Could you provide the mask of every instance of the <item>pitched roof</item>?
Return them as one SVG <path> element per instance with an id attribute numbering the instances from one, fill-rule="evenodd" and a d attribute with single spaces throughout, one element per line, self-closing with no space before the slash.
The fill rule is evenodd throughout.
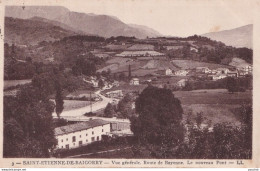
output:
<path id="1" fill-rule="evenodd" d="M 99 119 L 94 119 L 96 120 L 91 120 L 84 122 L 68 125 L 60 127 L 55 128 L 54 132 L 55 136 L 60 135 L 62 135 L 70 133 L 79 131 L 84 130 L 95 127 L 105 125 L 110 123 L 110 122 Z"/>

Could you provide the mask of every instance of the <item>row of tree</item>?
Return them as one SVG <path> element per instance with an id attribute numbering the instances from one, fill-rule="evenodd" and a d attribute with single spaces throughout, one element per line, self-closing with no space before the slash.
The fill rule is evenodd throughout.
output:
<path id="1" fill-rule="evenodd" d="M 188 81 L 183 89 L 183 90 L 187 91 L 201 89 L 228 89 L 229 92 L 235 92 L 244 91 L 249 89 L 250 91 L 252 88 L 252 76 L 249 76 L 245 77 L 236 78 L 232 77 L 229 77 L 215 81 Z"/>

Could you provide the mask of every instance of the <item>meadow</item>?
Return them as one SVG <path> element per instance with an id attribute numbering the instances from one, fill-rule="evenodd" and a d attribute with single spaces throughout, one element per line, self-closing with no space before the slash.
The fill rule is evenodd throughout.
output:
<path id="1" fill-rule="evenodd" d="M 64 100 L 64 107 L 63 111 L 67 111 L 80 108 L 90 105 L 90 102 L 88 101 L 70 100 Z M 92 104 L 94 103 L 93 101 Z"/>
<path id="2" fill-rule="evenodd" d="M 213 90 L 206 90 L 184 91 L 177 91 L 173 93 L 181 102 L 184 112 L 183 118 L 186 120 L 188 115 L 188 113 L 192 112 L 191 119 L 195 121 L 196 114 L 202 112 L 203 119 L 205 124 L 211 123 L 213 125 L 217 123 L 225 122 L 229 122 L 235 125 L 239 125 L 240 123 L 237 118 L 238 113 L 237 112 L 239 107 L 244 104 L 252 103 L 252 92 L 250 91 L 242 92 L 230 93 L 225 89 L 215 89 Z"/>
<path id="3" fill-rule="evenodd" d="M 182 69 L 195 69 L 197 67 L 208 67 L 210 69 L 225 68 L 230 68 L 232 67 L 227 65 L 223 65 L 212 63 L 202 62 L 191 60 L 171 60 L 171 62 L 175 65 L 179 66 Z"/>

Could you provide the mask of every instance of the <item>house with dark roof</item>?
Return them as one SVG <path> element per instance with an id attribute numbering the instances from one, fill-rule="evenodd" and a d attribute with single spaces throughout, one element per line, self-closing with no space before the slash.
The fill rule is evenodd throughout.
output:
<path id="1" fill-rule="evenodd" d="M 111 127 L 110 122 L 99 119 L 94 119 L 96 120 L 91 120 L 84 122 L 73 124 L 55 128 L 54 133 L 58 143 L 56 147 L 58 149 L 68 149 L 75 148 L 92 143 L 96 141 L 101 141 L 102 139 L 102 135 L 106 135 L 110 133 L 111 131 Z"/>

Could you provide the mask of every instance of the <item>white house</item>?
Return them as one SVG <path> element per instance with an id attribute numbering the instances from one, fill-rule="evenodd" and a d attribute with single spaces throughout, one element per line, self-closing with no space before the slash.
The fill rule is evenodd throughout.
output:
<path id="1" fill-rule="evenodd" d="M 187 79 L 182 79 L 175 84 L 180 87 L 185 87 L 186 85 Z"/>
<path id="2" fill-rule="evenodd" d="M 179 71 L 175 71 L 174 74 L 177 76 L 185 76 L 190 72 L 186 70 L 177 70 Z"/>
<path id="3" fill-rule="evenodd" d="M 132 78 L 130 81 L 130 85 L 139 85 L 139 79 L 137 78 Z"/>
<path id="4" fill-rule="evenodd" d="M 168 69 L 165 70 L 165 75 L 171 75 L 172 74 L 172 70 L 168 68 Z"/>
<path id="5" fill-rule="evenodd" d="M 168 68 L 169 69 L 165 69 L 159 70 L 159 73 L 163 75 L 172 75 L 172 70 Z"/>
<path id="6" fill-rule="evenodd" d="M 54 133 L 58 143 L 56 147 L 58 149 L 68 149 L 80 147 L 80 146 L 89 144 L 96 141 L 100 141 L 102 139 L 102 135 L 106 135 L 111 132 L 111 129 L 110 122 L 99 119 L 94 119 L 96 120 L 91 120 L 84 122 L 73 124 L 55 128 Z"/>
<path id="7" fill-rule="evenodd" d="M 231 71 L 227 68 L 218 68 L 217 71 L 218 74 L 226 74 Z"/>
<path id="8" fill-rule="evenodd" d="M 236 71 L 229 71 L 227 74 L 228 77 L 238 77 L 238 71 L 234 70 Z"/>
<path id="9" fill-rule="evenodd" d="M 252 73 L 252 65 L 250 64 L 241 64 L 236 67 L 238 70 L 247 74 Z"/>
<path id="10" fill-rule="evenodd" d="M 191 46 L 190 49 L 190 51 L 193 51 L 197 53 L 198 51 L 198 49 L 194 47 Z"/>

